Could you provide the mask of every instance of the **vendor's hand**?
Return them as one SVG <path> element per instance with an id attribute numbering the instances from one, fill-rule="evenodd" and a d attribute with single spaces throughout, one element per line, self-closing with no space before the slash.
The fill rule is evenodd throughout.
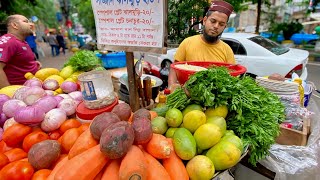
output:
<path id="1" fill-rule="evenodd" d="M 39 71 L 42 67 L 42 64 L 38 61 L 36 61 L 37 63 L 38 69 Z"/>
<path id="2" fill-rule="evenodd" d="M 181 85 L 177 83 L 174 83 L 169 86 L 170 92 L 174 92 L 176 88 L 181 87 Z"/>

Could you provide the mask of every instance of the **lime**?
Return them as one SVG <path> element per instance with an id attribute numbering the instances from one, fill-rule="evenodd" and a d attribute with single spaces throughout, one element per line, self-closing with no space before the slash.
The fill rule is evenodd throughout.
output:
<path id="1" fill-rule="evenodd" d="M 179 127 L 182 122 L 183 118 L 182 112 L 179 109 L 175 108 L 171 108 L 173 109 L 169 109 L 166 113 L 165 117 L 167 121 L 167 124 L 171 127 Z"/>
<path id="2" fill-rule="evenodd" d="M 183 117 L 183 126 L 187 129 L 192 133 L 194 133 L 195 132 L 197 128 L 206 123 L 206 117 L 204 112 L 197 110 L 193 110 L 189 112 Z"/>
<path id="3" fill-rule="evenodd" d="M 212 179 L 215 173 L 215 169 L 214 165 L 211 160 L 207 157 L 203 155 L 197 155 L 188 162 L 186 166 L 186 169 L 191 180 L 208 180 Z"/>
<path id="4" fill-rule="evenodd" d="M 184 116 L 189 112 L 193 110 L 198 110 L 203 111 L 203 110 L 202 106 L 201 106 L 197 104 L 191 104 L 187 106 L 182 112 L 183 116 Z"/>
<path id="5" fill-rule="evenodd" d="M 164 117 L 158 116 L 151 120 L 152 129 L 153 133 L 159 134 L 163 134 L 166 133 L 166 132 L 168 128 L 166 120 Z"/>
<path id="6" fill-rule="evenodd" d="M 166 131 L 165 136 L 168 138 L 173 138 L 173 136 L 175 132 L 178 128 L 175 128 L 171 127 Z"/>
<path id="7" fill-rule="evenodd" d="M 205 113 L 207 117 L 218 116 L 222 116 L 220 117 L 226 118 L 227 114 L 228 114 L 228 110 L 227 106 L 223 105 L 222 106 L 218 106 L 217 108 L 210 107 L 206 109 Z"/>
<path id="8" fill-rule="evenodd" d="M 221 130 L 217 125 L 208 123 L 202 125 L 195 131 L 194 136 L 197 146 L 201 149 L 206 149 L 210 148 L 219 142 L 223 134 L 222 134 Z"/>
<path id="9" fill-rule="evenodd" d="M 219 116 L 210 116 L 212 117 L 207 117 L 207 123 L 215 124 L 216 125 L 221 129 L 222 134 L 224 134 L 226 131 L 227 127 L 226 122 L 224 118 Z"/>
<path id="10" fill-rule="evenodd" d="M 227 141 L 233 144 L 242 152 L 243 150 L 243 143 L 242 141 L 238 136 L 234 135 L 230 134 L 232 135 L 226 135 L 221 138 L 221 141 Z"/>

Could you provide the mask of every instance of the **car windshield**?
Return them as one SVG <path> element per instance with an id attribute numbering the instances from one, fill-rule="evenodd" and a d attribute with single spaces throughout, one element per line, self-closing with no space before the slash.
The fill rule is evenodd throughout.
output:
<path id="1" fill-rule="evenodd" d="M 285 47 L 283 47 L 277 43 L 271 40 L 264 38 L 260 36 L 254 36 L 256 37 L 252 37 L 248 39 L 250 40 L 265 48 L 273 53 L 277 55 L 280 55 L 285 53 L 289 51 L 289 48 Z"/>

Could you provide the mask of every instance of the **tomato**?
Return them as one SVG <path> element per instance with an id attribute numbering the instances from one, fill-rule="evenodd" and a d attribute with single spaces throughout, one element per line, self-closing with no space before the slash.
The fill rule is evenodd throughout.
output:
<path id="1" fill-rule="evenodd" d="M 0 154 L 0 169 L 1 169 L 6 165 L 9 163 L 9 159 L 8 158 L 5 154 L 1 153 Z"/>
<path id="2" fill-rule="evenodd" d="M 46 169 L 42 169 L 37 171 L 33 174 L 32 179 L 33 180 L 46 180 L 48 176 L 49 176 L 52 170 Z"/>
<path id="3" fill-rule="evenodd" d="M 81 126 L 81 124 L 78 120 L 74 119 L 69 119 L 65 121 L 61 124 L 61 125 L 59 129 L 60 129 L 60 131 L 64 133 L 65 132 L 69 129 L 73 128 L 77 128 Z"/>
<path id="4" fill-rule="evenodd" d="M 56 130 L 49 133 L 49 139 L 54 140 L 58 140 L 61 136 L 61 134 L 59 130 Z"/>
<path id="5" fill-rule="evenodd" d="M 26 153 L 27 152 L 28 152 L 33 145 L 39 142 L 49 139 L 49 135 L 48 135 L 45 133 L 41 131 L 35 131 L 31 133 L 26 136 L 23 141 L 22 147 Z"/>
<path id="6" fill-rule="evenodd" d="M 11 162 L 15 161 L 20 160 L 27 157 L 27 153 L 21 149 L 19 148 L 16 148 L 12 149 L 4 153 L 8 158 L 10 162 Z"/>
<path id="7" fill-rule="evenodd" d="M 0 153 L 3 153 L 11 149 L 13 149 L 13 148 L 8 146 L 2 139 L 0 142 Z"/>
<path id="8" fill-rule="evenodd" d="M 29 180 L 32 178 L 34 171 L 34 169 L 29 162 L 25 161 L 16 161 L 8 164 L 0 170 L 0 179 L 3 180 Z"/>
<path id="9" fill-rule="evenodd" d="M 7 129 L 4 131 L 3 136 L 3 140 L 8 146 L 15 147 L 20 144 L 27 135 L 32 132 L 32 128 L 28 126 L 21 124 L 18 123 L 11 126 Z"/>

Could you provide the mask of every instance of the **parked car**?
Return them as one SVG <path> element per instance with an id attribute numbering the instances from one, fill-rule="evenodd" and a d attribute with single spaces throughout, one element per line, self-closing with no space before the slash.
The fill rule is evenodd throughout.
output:
<path id="1" fill-rule="evenodd" d="M 247 73 L 248 73 L 254 76 L 266 76 L 270 75 L 274 73 L 278 73 L 289 78 L 293 72 L 297 73 L 304 81 L 307 77 L 307 69 L 306 65 L 308 61 L 309 52 L 308 51 L 292 48 L 283 47 L 275 42 L 258 35 L 254 34 L 244 33 L 223 33 L 221 39 L 230 46 L 233 51 L 235 55 L 236 63 L 245 66 L 247 69 Z M 160 71 L 168 71 L 172 62 L 174 61 L 174 55 L 176 52 L 177 48 L 173 48 L 175 49 L 168 50 L 166 54 L 161 55 L 158 59 L 160 66 Z"/>
<path id="2" fill-rule="evenodd" d="M 299 33 L 294 33 L 290 39 L 291 40 L 297 45 L 304 44 L 308 44 L 315 45 L 317 40 L 319 40 L 319 35 L 315 34 L 310 34 L 303 32 Z M 272 37 L 272 33 L 268 32 L 264 32 L 260 33 L 260 35 L 266 38 L 270 39 Z M 281 34 L 280 33 L 277 37 L 276 41 L 278 42 L 282 42 L 284 39 L 283 35 Z"/>

